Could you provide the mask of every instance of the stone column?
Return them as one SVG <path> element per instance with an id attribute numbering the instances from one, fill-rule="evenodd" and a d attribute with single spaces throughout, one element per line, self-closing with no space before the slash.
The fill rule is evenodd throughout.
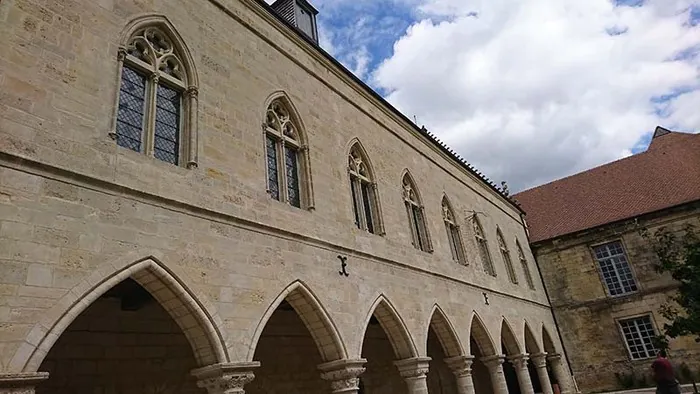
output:
<path id="1" fill-rule="evenodd" d="M 492 356 L 485 357 L 480 360 L 486 365 L 489 371 L 492 383 L 493 389 L 494 394 L 508 394 L 508 389 L 502 365 L 505 359 L 505 355 L 494 355 Z"/>
<path id="2" fill-rule="evenodd" d="M 35 386 L 44 380 L 48 379 L 50 373 L 46 372 L 37 372 L 33 373 L 0 373 L 0 394 L 34 394 L 35 390 Z"/>
<path id="3" fill-rule="evenodd" d="M 456 357 L 448 358 L 444 360 L 456 377 L 457 389 L 458 394 L 475 394 L 474 386 L 471 372 L 471 368 L 474 357 L 472 356 L 458 356 Z"/>
<path id="4" fill-rule="evenodd" d="M 322 364 L 317 367 L 321 370 L 321 378 L 331 383 L 331 394 L 358 394 L 359 386 L 359 376 L 365 372 L 365 367 L 366 359 L 347 360 L 339 360 Z"/>
<path id="5" fill-rule="evenodd" d="M 514 356 L 508 358 L 514 368 L 517 376 L 521 394 L 534 394 L 534 390 L 530 376 L 527 363 L 529 358 L 527 354 L 522 354 Z"/>
<path id="6" fill-rule="evenodd" d="M 553 391 L 551 381 L 550 381 L 546 366 L 546 353 L 531 354 L 531 358 L 537 371 L 538 376 L 542 387 L 543 394 L 553 394 Z"/>
<path id="7" fill-rule="evenodd" d="M 553 373 L 558 384 L 560 389 L 561 394 L 570 394 L 575 392 L 573 387 L 573 383 L 569 373 L 566 370 L 562 362 L 562 358 L 561 354 L 555 353 L 556 354 L 547 355 L 546 359 L 551 363 Z"/>
<path id="8" fill-rule="evenodd" d="M 260 366 L 260 362 L 241 362 L 239 363 L 226 363 L 216 364 L 194 370 L 190 373 L 197 378 L 197 386 L 201 388 L 205 388 L 209 394 L 245 394 L 244 386 L 254 380 L 254 375 L 253 370 Z"/>
<path id="9" fill-rule="evenodd" d="M 399 371 L 400 374 L 406 382 L 408 389 L 408 394 L 428 394 L 428 390 L 426 378 L 429 368 L 430 357 L 415 357 L 394 362 Z"/>

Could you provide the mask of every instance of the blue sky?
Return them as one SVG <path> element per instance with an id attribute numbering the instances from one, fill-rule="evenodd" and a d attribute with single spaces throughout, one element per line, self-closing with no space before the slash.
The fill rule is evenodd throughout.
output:
<path id="1" fill-rule="evenodd" d="M 511 190 L 521 190 L 644 150 L 656 125 L 678 130 L 698 132 L 700 123 L 700 0 L 460 0 L 311 0 L 319 10 L 321 46 L 410 118 L 427 127 L 493 180 L 507 180 Z"/>

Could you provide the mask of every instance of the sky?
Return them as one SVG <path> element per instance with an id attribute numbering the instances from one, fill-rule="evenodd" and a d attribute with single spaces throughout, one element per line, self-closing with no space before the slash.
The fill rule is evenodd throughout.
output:
<path id="1" fill-rule="evenodd" d="M 687 132 L 700 132 L 700 0 L 309 0 L 318 10 L 320 45 L 410 119 L 414 118 L 497 184 L 505 180 L 511 192 L 517 192 L 645 150 L 656 126 Z"/>

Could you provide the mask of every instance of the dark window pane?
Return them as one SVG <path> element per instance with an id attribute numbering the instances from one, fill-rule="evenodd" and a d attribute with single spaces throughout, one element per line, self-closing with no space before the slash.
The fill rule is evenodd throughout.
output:
<path id="1" fill-rule="evenodd" d="M 157 90 L 156 101 L 156 116 L 154 142 L 154 156 L 159 159 L 172 164 L 178 164 L 180 130 L 180 104 L 181 96 L 179 92 L 159 83 Z"/>
<path id="2" fill-rule="evenodd" d="M 299 207 L 301 206 L 300 199 L 297 159 L 297 150 L 290 147 L 285 147 L 285 154 L 286 174 L 288 198 L 289 202 L 292 206 Z"/>
<path id="3" fill-rule="evenodd" d="M 351 191 L 353 204 L 353 208 L 355 223 L 358 228 L 361 228 L 359 209 L 359 207 L 357 199 L 357 195 L 356 178 L 352 177 L 351 178 Z"/>
<path id="4" fill-rule="evenodd" d="M 414 205 L 411 205 L 412 219 L 412 224 L 414 227 L 414 231 L 415 231 L 418 244 L 416 246 L 421 250 L 425 250 L 423 234 L 423 221 L 421 213 L 420 208 Z"/>
<path id="5" fill-rule="evenodd" d="M 365 217 L 367 224 L 367 229 L 370 233 L 374 233 L 374 227 L 372 217 L 371 187 L 368 183 L 363 182 L 361 185 L 362 196 L 364 209 Z"/>
<path id="6" fill-rule="evenodd" d="M 278 165 L 276 141 L 269 136 L 266 136 L 266 154 L 267 160 L 268 180 L 268 188 L 271 195 L 274 199 L 279 200 L 280 198 L 279 188 Z"/>
<path id="7" fill-rule="evenodd" d="M 126 66 L 124 66 L 122 72 L 116 129 L 116 141 L 118 145 L 139 152 L 141 151 L 142 135 L 144 112 L 145 86 L 146 78 Z"/>

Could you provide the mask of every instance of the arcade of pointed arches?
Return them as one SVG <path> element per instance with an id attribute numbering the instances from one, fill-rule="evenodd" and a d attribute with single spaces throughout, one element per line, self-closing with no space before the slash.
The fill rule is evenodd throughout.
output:
<path id="1" fill-rule="evenodd" d="M 382 393 L 527 393 L 553 393 L 556 385 L 562 393 L 573 392 L 573 383 L 545 325 L 532 326 L 526 320 L 514 327 L 504 316 L 501 320 L 500 332 L 494 335 L 476 312 L 471 312 L 469 334 L 457 331 L 440 305 L 434 305 L 426 326 L 429 333 L 426 344 L 417 344 L 399 313 L 386 295 L 378 296 L 369 309 L 363 323 L 363 338 L 358 349 L 348 349 L 325 307 L 304 282 L 296 281 L 285 288 L 270 305 L 254 331 L 248 355 L 238 361 L 229 355 L 223 324 L 214 304 L 189 289 L 184 278 L 154 257 L 134 261 L 127 258 L 96 271 L 73 289 L 36 325 L 25 345 L 30 351 L 18 351 L 11 364 L 21 366 L 22 373 L 38 375 L 37 382 L 48 377 L 36 371 L 49 372 L 48 381 L 37 385 L 37 392 L 54 391 L 58 382 L 80 392 L 80 387 L 70 387 L 71 382 L 81 382 L 66 365 L 80 365 L 66 350 L 83 329 L 74 325 L 94 327 L 98 304 L 108 302 L 109 297 L 121 298 L 121 311 L 131 311 L 131 318 L 138 317 L 138 309 L 152 300 L 150 308 L 173 322 L 167 336 L 181 335 L 181 344 L 189 344 L 189 353 L 190 367 L 176 372 L 196 376 L 188 387 L 184 376 L 180 392 L 228 393 L 225 388 L 237 387 L 249 393 L 283 392 Z M 291 368 L 296 376 L 316 374 L 315 381 L 298 387 L 294 380 L 284 379 L 280 372 Z M 286 354 L 278 354 L 291 346 L 294 352 L 310 351 L 298 362 L 285 362 Z M 153 312 L 138 318 L 151 319 Z M 96 334 L 83 330 L 81 336 Z M 122 332 L 120 337 L 127 338 L 130 332 Z"/>

